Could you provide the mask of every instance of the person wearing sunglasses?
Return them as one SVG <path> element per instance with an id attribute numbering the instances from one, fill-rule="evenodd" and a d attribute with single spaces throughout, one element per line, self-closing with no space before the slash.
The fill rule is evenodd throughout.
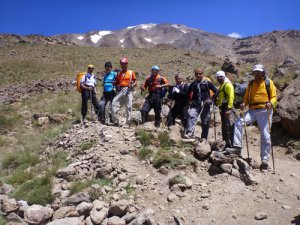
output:
<path id="1" fill-rule="evenodd" d="M 241 108 L 244 109 L 245 106 L 249 106 L 249 110 L 245 112 L 243 117 L 238 118 L 235 122 L 234 127 L 234 131 L 233 146 L 241 150 L 242 146 L 243 132 L 243 128 L 245 124 L 248 125 L 253 123 L 257 121 L 261 136 L 261 148 L 260 152 L 261 162 L 260 170 L 267 170 L 269 166 L 268 165 L 268 161 L 270 157 L 271 145 L 271 137 L 270 132 L 272 120 L 273 110 L 277 104 L 277 100 L 276 89 L 272 80 L 266 77 L 266 72 L 265 68 L 262 64 L 258 64 L 253 67 L 252 74 L 254 76 L 254 80 L 250 81 L 247 87 Z"/>
<path id="2" fill-rule="evenodd" d="M 209 128 L 210 120 L 210 106 L 212 102 L 212 98 L 216 98 L 215 97 L 218 91 L 214 84 L 210 81 L 204 77 L 204 69 L 195 69 L 195 79 L 190 85 L 188 91 L 189 105 L 187 122 L 185 132 L 184 138 L 193 138 L 196 124 L 199 116 L 200 116 L 201 122 L 202 133 L 201 134 L 201 140 L 205 139 L 207 140 Z M 214 94 L 211 98 L 210 89 Z"/>

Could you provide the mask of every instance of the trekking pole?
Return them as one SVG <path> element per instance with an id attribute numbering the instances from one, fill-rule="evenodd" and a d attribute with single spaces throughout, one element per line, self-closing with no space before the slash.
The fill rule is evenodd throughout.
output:
<path id="1" fill-rule="evenodd" d="M 271 153 L 273 166 L 274 174 L 275 172 L 275 163 L 274 154 L 272 142 L 271 137 L 271 128 L 270 113 L 270 109 L 267 109 L 268 113 L 268 124 L 270 137 L 271 145 Z"/>
<path id="2" fill-rule="evenodd" d="M 214 120 L 214 131 L 215 141 L 216 139 L 216 117 L 215 113 L 216 115 L 214 102 L 212 103 L 214 118 L 213 116 Z"/>
<path id="3" fill-rule="evenodd" d="M 244 124 L 244 128 L 245 132 L 246 142 L 247 151 L 248 159 L 250 159 L 249 152 L 248 142 L 248 138 L 246 126 L 245 117 L 244 109 L 242 107 L 242 114 L 243 118 L 244 122 L 243 120 Z"/>
<path id="4" fill-rule="evenodd" d="M 93 120 L 92 111 L 92 91 L 90 91 L 90 98 L 91 112 L 91 122 Z"/>

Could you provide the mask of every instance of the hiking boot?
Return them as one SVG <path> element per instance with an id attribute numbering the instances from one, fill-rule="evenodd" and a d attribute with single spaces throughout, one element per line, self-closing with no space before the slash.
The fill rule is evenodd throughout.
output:
<path id="1" fill-rule="evenodd" d="M 190 133 L 188 133 L 183 136 L 185 139 L 193 139 L 194 137 L 194 135 Z"/>
<path id="2" fill-rule="evenodd" d="M 262 160 L 260 167 L 260 170 L 268 170 L 269 166 L 268 165 L 268 161 L 266 160 Z"/>
<path id="3" fill-rule="evenodd" d="M 230 148 L 225 148 L 225 155 L 226 153 L 229 154 L 234 154 L 240 156 L 241 154 L 241 148 L 239 147 L 234 147 Z"/>
<path id="4" fill-rule="evenodd" d="M 85 125 L 86 125 L 86 120 L 84 116 L 82 119 L 82 124 Z"/>

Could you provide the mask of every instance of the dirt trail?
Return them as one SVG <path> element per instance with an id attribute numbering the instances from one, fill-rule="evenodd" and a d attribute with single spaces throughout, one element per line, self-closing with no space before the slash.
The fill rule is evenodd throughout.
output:
<path id="1" fill-rule="evenodd" d="M 209 165 L 205 162 L 199 162 L 199 168 L 196 173 L 191 167 L 180 170 L 172 170 L 166 175 L 161 174 L 150 164 L 146 162 L 138 160 L 137 152 L 135 132 L 134 128 L 121 128 L 101 125 L 97 123 L 92 123 L 89 127 L 85 128 L 78 126 L 72 132 L 80 139 L 79 135 L 83 133 L 88 134 L 93 134 L 99 137 L 99 143 L 88 153 L 99 154 L 102 160 L 116 163 L 118 168 L 123 168 L 132 181 L 135 188 L 135 199 L 139 209 L 148 208 L 154 209 L 156 213 L 154 217 L 159 224 L 176 224 L 174 217 L 180 221 L 179 224 L 197 225 L 206 224 L 299 224 L 300 206 L 299 193 L 300 195 L 300 166 L 299 162 L 289 156 L 284 154 L 284 149 L 280 147 L 274 146 L 276 169 L 276 173 L 268 172 L 264 173 L 258 170 L 250 170 L 259 184 L 254 186 L 246 186 L 240 179 L 225 173 L 213 176 L 210 176 L 207 171 Z M 168 185 L 169 179 L 178 174 L 184 175 L 191 179 L 193 183 L 192 188 L 182 192 L 181 196 L 168 201 L 168 196 L 172 193 Z M 259 131 L 254 127 L 249 127 L 250 156 L 260 163 L 259 156 L 259 144 L 260 140 L 254 137 Z M 268 214 L 268 218 L 264 220 L 255 220 L 254 217 L 258 212 L 264 212 Z M 125 150 L 129 150 L 129 154 L 121 153 Z M 246 158 L 246 148 L 242 154 Z M 212 127 L 209 134 L 213 134 Z M 291 222 L 294 220 L 298 222 Z"/>

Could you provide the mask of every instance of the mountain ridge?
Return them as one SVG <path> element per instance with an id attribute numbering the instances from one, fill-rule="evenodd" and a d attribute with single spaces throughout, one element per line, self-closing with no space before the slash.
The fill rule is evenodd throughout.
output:
<path id="1" fill-rule="evenodd" d="M 300 62 L 300 53 L 296 50 L 300 48 L 300 30 L 288 30 L 280 31 L 276 30 L 258 35 L 250 36 L 243 38 L 236 38 L 216 33 L 208 32 L 199 29 L 191 28 L 181 24 L 166 24 L 168 23 L 156 24 L 151 23 L 149 24 L 142 24 L 113 31 L 105 30 L 94 30 L 83 34 L 77 33 L 52 35 L 54 36 L 32 35 L 0 34 L 0 46 L 8 42 L 34 43 L 37 44 L 56 44 L 84 46 L 103 47 L 110 46 L 122 48 L 150 48 L 162 45 L 194 51 L 196 51 L 224 58 L 229 57 L 235 61 L 255 63 L 259 62 L 266 63 L 280 63 L 287 57 L 293 58 L 296 62 Z"/>

